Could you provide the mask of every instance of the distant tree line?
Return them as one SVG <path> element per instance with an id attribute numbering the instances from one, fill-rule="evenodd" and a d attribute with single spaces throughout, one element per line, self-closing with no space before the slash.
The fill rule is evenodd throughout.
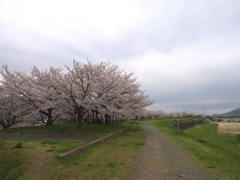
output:
<path id="1" fill-rule="evenodd" d="M 170 118 L 168 119 L 177 118 L 198 118 L 203 116 L 201 115 L 197 115 L 193 113 L 190 113 L 186 111 L 178 112 L 165 112 L 162 110 L 147 110 L 145 109 L 143 116 L 144 119 L 166 119 Z"/>

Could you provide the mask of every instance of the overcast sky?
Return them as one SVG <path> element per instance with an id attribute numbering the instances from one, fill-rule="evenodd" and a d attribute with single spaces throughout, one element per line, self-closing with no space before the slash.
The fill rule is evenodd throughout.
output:
<path id="1" fill-rule="evenodd" d="M 109 61 L 130 72 L 134 72 L 142 86 L 141 87 L 155 102 L 150 109 L 161 109 L 168 112 L 185 111 L 201 114 L 204 106 L 206 114 L 220 113 L 229 111 L 240 106 L 240 1 L 236 0 L 108 0 L 20 0 L 0 0 L 0 64 L 8 64 L 10 69 L 29 72 L 34 65 L 44 69 L 50 66 L 61 67 L 65 65 L 71 66 L 73 58 L 84 63 L 88 59 L 96 62 Z"/>

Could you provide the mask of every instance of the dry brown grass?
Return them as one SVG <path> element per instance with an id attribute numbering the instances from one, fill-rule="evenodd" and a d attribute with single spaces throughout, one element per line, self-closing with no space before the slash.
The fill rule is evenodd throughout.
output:
<path id="1" fill-rule="evenodd" d="M 240 134 L 240 123 L 218 123 L 218 127 L 217 132 L 219 133 L 223 133 L 236 134 Z"/>
<path id="2" fill-rule="evenodd" d="M 21 180 L 28 179 L 32 179 L 34 176 L 36 180 L 41 179 L 47 179 L 47 175 L 49 170 L 53 165 L 55 152 L 48 152 L 49 149 L 51 149 L 51 145 L 48 145 L 42 144 L 38 142 L 25 142 L 25 148 L 23 152 L 22 152 L 26 158 L 25 157 L 25 161 L 23 164 L 27 169 L 27 173 L 20 177 L 19 179 Z"/>

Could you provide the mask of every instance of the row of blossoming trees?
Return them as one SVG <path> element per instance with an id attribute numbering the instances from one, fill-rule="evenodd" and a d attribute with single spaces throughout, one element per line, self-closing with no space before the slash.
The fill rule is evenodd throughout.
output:
<path id="1" fill-rule="evenodd" d="M 81 63 L 74 60 L 72 68 L 66 67 L 64 69 L 51 67 L 43 71 L 34 66 L 30 74 L 24 72 L 14 71 L 10 71 L 6 65 L 3 65 L 1 70 L 0 99 L 0 124 L 3 128 L 7 128 L 20 121 L 32 122 L 40 119 L 44 124 L 51 125 L 60 119 L 66 119 L 72 122 L 76 122 L 78 128 L 82 127 L 84 121 L 100 123 L 102 122 L 107 123 L 140 116 L 146 107 L 152 104 L 147 95 L 140 88 L 140 84 L 137 83 L 133 73 L 129 73 L 108 62 L 94 63 L 93 62 Z"/>

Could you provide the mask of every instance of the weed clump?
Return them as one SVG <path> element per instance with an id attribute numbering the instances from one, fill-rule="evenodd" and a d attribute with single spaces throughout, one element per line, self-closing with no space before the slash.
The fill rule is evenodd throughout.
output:
<path id="1" fill-rule="evenodd" d="M 18 148 L 19 149 L 23 147 L 23 143 L 19 142 L 15 145 L 14 149 L 15 148 Z"/>
<path id="2" fill-rule="evenodd" d="M 205 143 L 207 142 L 203 139 L 197 139 L 197 142 L 204 143 Z"/>

